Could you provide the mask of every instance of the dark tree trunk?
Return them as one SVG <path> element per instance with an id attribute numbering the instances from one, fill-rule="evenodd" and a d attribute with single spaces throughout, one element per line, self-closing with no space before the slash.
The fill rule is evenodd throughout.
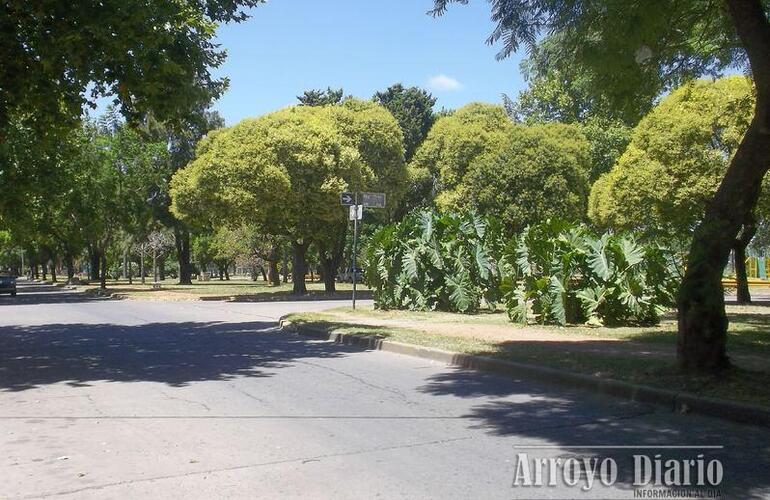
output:
<path id="1" fill-rule="evenodd" d="M 274 245 L 270 250 L 268 257 L 268 276 L 271 286 L 278 286 L 281 284 L 281 280 L 279 270 L 279 249 Z"/>
<path id="2" fill-rule="evenodd" d="M 57 260 L 55 256 L 52 256 L 51 261 L 51 266 L 50 271 L 52 284 L 57 282 L 57 276 L 56 272 Z"/>
<path id="3" fill-rule="evenodd" d="M 42 280 L 46 282 L 47 276 L 48 265 L 47 262 L 43 262 L 41 265 Z"/>
<path id="4" fill-rule="evenodd" d="M 268 275 L 267 275 L 264 267 L 260 265 L 259 270 L 260 271 L 264 282 L 267 282 L 268 280 Z"/>
<path id="5" fill-rule="evenodd" d="M 320 257 L 323 281 L 326 294 L 336 292 L 336 275 L 343 257 L 346 239 L 347 223 L 336 232 L 337 234 L 331 248 L 327 248 L 324 244 L 319 244 L 318 249 Z"/>
<path id="6" fill-rule="evenodd" d="M 177 253 L 179 269 L 179 285 L 192 285 L 192 266 L 190 260 L 190 234 L 188 230 L 184 228 L 175 229 L 175 242 Z"/>
<path id="7" fill-rule="evenodd" d="M 336 292 L 336 278 L 334 270 L 337 266 L 334 264 L 332 259 L 322 257 L 321 260 L 322 274 L 324 285 L 324 289 L 326 293 L 332 293 Z"/>
<path id="8" fill-rule="evenodd" d="M 100 263 L 101 267 L 100 286 L 101 289 L 106 289 L 107 265 L 106 256 L 106 252 L 102 251 L 100 252 L 101 256 Z"/>
<path id="9" fill-rule="evenodd" d="M 727 0 L 728 9 L 748 56 L 756 88 L 757 97 L 754 117 L 732 160 L 730 165 L 700 225 L 696 228 L 691 246 L 685 275 L 678 294 L 678 326 L 677 359 L 682 370 L 714 373 L 731 366 L 726 351 L 727 328 L 728 324 L 724 306 L 724 291 L 721 283 L 722 273 L 735 239 L 743 223 L 752 213 L 758 198 L 762 179 L 770 166 L 770 26 L 761 0 Z"/>
<path id="10" fill-rule="evenodd" d="M 751 299 L 746 268 L 746 249 L 750 243 L 756 232 L 756 225 L 753 217 L 745 223 L 738 238 L 736 238 L 733 246 L 737 291 L 736 289 L 737 301 L 740 304 L 747 304 L 751 303 Z"/>
<path id="11" fill-rule="evenodd" d="M 165 280 L 166 276 L 165 277 L 166 272 L 165 267 L 165 253 L 161 253 L 158 258 L 158 278 L 161 282 Z"/>
<path id="12" fill-rule="evenodd" d="M 287 252 L 284 248 L 283 257 L 283 265 L 282 269 L 283 279 L 283 283 L 287 283 L 288 281 L 288 275 L 289 271 L 288 262 L 288 257 Z"/>
<path id="13" fill-rule="evenodd" d="M 306 254 L 308 246 L 308 243 L 304 243 L 292 242 L 292 270 L 293 292 L 295 294 L 304 294 L 308 292 L 305 284 Z"/>
<path id="14" fill-rule="evenodd" d="M 75 272 L 73 256 L 68 254 L 66 254 L 64 258 L 67 275 L 67 284 L 72 284 Z"/>
<path id="15" fill-rule="evenodd" d="M 99 249 L 93 246 L 89 246 L 88 250 L 90 265 L 89 279 L 93 281 L 98 281 L 101 275 L 100 270 L 101 255 L 100 254 Z"/>
<path id="16" fill-rule="evenodd" d="M 226 266 L 225 264 L 224 270 L 225 280 L 229 281 L 230 280 L 229 269 L 229 264 L 227 264 Z"/>

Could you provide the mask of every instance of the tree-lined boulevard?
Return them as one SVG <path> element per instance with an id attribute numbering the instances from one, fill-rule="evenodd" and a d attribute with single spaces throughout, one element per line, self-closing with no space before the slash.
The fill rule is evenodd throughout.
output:
<path id="1" fill-rule="evenodd" d="M 683 417 L 656 406 L 629 402 L 541 383 L 455 369 L 427 360 L 333 344 L 277 331 L 277 319 L 286 313 L 334 307 L 336 303 L 308 302 L 241 303 L 122 301 L 99 299 L 48 286 L 21 284 L 21 303 L 0 297 L 0 347 L 2 451 L 0 495 L 4 498 L 287 498 L 493 498 L 532 497 L 533 488 L 512 490 L 517 453 L 555 459 L 576 453 L 615 458 L 619 469 L 615 487 L 591 491 L 603 498 L 632 498 L 633 453 L 693 458 L 699 453 L 723 462 L 725 482 L 719 487 L 725 498 L 763 498 L 770 494 L 768 436 L 757 429 L 694 415 Z M 675 445 L 725 447 L 690 450 L 594 449 L 589 446 L 668 446 Z M 547 489 L 552 498 L 574 498 L 576 490 L 563 486 Z"/>
<path id="2" fill-rule="evenodd" d="M 0 348 L 0 497 L 488 498 L 533 497 L 637 498 L 650 496 L 770 498 L 770 278 L 770 196 L 765 175 L 770 166 L 770 4 L 765 0 L 616 1 L 479 0 L 491 25 L 484 31 L 500 66 L 519 54 L 522 81 L 484 95 L 445 73 L 415 74 L 444 67 L 478 73 L 461 44 L 468 24 L 452 24 L 451 42 L 405 22 L 412 12 L 396 1 L 386 12 L 403 24 L 383 30 L 386 17 L 372 6 L 303 5 L 278 36 L 266 0 L 6 1 L 0 7 L 0 263 Z M 456 23 L 468 0 L 424 0 L 423 22 Z M 228 64 L 228 45 L 248 44 L 251 74 Z M 226 24 L 270 34 L 266 44 L 221 34 Z M 528 452 L 539 466 L 548 463 L 548 484 L 530 484 Z M 279 81 L 282 98 L 266 96 L 262 80 Z M 427 43 L 404 50 L 400 37 L 416 33 Z M 227 115 L 223 102 L 236 94 L 239 113 Z M 370 37 L 334 47 L 335 35 Z M 640 481 L 642 465 L 655 462 L 661 469 Z M 447 105 L 446 93 L 465 91 L 470 92 Z M 300 67 L 297 81 L 281 68 Z"/>

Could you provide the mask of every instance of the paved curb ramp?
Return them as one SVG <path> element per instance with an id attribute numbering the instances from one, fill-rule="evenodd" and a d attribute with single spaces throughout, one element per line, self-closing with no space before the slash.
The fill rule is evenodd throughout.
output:
<path id="1" fill-rule="evenodd" d="M 369 350 L 378 350 L 422 358 L 465 369 L 486 371 L 512 377 L 524 377 L 572 388 L 578 388 L 625 399 L 657 405 L 670 411 L 685 414 L 690 412 L 729 420 L 740 423 L 770 428 L 770 409 L 755 405 L 698 396 L 691 393 L 662 389 L 535 365 L 474 355 L 453 352 L 427 347 L 385 340 L 374 336 L 361 336 L 338 333 L 331 333 L 315 328 L 297 325 L 283 318 L 279 321 L 281 329 L 286 332 L 342 344 L 357 346 Z"/>

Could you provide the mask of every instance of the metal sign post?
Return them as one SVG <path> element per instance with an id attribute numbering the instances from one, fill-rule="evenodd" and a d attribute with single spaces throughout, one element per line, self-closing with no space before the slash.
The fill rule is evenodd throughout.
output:
<path id="1" fill-rule="evenodd" d="M 356 305 L 357 277 L 357 248 L 359 223 L 362 219 L 364 207 L 377 208 L 385 208 L 386 202 L 386 197 L 385 193 L 361 193 L 344 192 L 340 194 L 340 201 L 341 205 L 349 207 L 349 219 L 353 221 L 354 230 L 353 239 L 352 264 L 352 281 L 353 285 L 352 296 L 352 307 L 355 311 Z M 361 200 L 359 205 L 359 197 Z"/>

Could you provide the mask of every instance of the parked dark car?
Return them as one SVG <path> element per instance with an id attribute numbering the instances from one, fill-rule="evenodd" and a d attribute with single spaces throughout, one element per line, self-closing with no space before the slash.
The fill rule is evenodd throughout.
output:
<path id="1" fill-rule="evenodd" d="M 338 282 L 347 283 L 352 283 L 354 274 L 352 268 L 346 268 L 338 273 L 337 280 Z M 361 283 L 363 275 L 363 270 L 360 268 L 356 268 L 355 275 L 357 283 Z"/>
<path id="2" fill-rule="evenodd" d="M 16 296 L 16 276 L 6 273 L 0 273 L 0 293 L 10 293 L 11 296 Z"/>

